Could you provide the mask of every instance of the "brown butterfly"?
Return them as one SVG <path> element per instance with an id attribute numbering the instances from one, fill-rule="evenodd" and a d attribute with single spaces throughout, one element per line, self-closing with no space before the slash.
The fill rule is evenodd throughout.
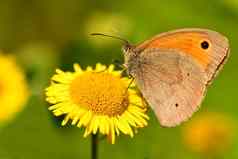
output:
<path id="1" fill-rule="evenodd" d="M 154 111 L 161 125 L 167 127 L 172 127 L 178 125 L 182 122 L 188 120 L 199 107 L 205 95 L 206 90 L 225 62 L 229 53 L 229 44 L 227 38 L 217 32 L 205 29 L 191 28 L 187 28 L 185 29 L 180 29 L 160 34 L 138 45 L 131 45 L 128 41 L 124 40 L 125 44 L 123 47 L 123 51 L 125 59 L 125 65 L 129 74 L 133 77 L 144 97 L 147 101 Z"/>

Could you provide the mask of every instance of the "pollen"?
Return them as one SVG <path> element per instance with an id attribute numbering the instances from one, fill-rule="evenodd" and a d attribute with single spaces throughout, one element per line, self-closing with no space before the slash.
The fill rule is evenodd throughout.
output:
<path id="1" fill-rule="evenodd" d="M 124 84 L 120 78 L 120 77 L 113 76 L 110 74 L 106 72 L 96 73 L 98 72 L 88 72 L 81 75 L 78 75 L 72 82 L 70 86 L 70 95 L 75 104 L 82 106 L 98 115 L 108 115 L 106 116 L 112 117 L 120 115 L 126 110 L 129 104 L 127 89 L 126 85 Z"/>

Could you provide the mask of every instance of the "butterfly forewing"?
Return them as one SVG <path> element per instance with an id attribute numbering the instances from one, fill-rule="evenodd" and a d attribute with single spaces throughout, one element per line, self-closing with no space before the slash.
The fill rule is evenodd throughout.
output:
<path id="1" fill-rule="evenodd" d="M 181 51 L 186 54 L 192 57 L 196 62 L 202 66 L 208 77 L 208 83 L 213 79 L 225 62 L 228 56 L 229 52 L 229 46 L 228 39 L 224 36 L 217 32 L 206 29 L 190 28 L 188 29 L 180 29 L 160 34 L 151 39 L 144 42 L 137 47 L 138 52 L 143 52 L 143 50 L 150 48 L 173 49 L 177 51 Z M 203 47 L 202 43 L 207 43 L 207 47 Z"/>

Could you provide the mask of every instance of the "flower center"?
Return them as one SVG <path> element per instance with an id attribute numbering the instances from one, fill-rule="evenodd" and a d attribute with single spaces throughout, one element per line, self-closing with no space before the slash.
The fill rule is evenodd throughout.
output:
<path id="1" fill-rule="evenodd" d="M 112 116 L 121 115 L 127 108 L 129 103 L 128 98 L 127 87 L 120 78 L 121 77 L 116 77 L 108 73 L 85 72 L 84 74 L 80 75 L 73 80 L 71 84 L 70 91 L 72 100 L 77 104 L 86 108 L 92 111 L 97 114 L 104 115 Z"/>

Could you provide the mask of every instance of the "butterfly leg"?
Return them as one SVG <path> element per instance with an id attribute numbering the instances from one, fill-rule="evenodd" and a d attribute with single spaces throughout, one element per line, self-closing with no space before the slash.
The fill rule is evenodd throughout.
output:
<path id="1" fill-rule="evenodd" d="M 118 60 L 114 60 L 116 59 L 112 60 L 112 63 L 116 66 L 122 69 L 122 75 L 126 75 L 124 74 L 129 75 L 129 78 L 133 78 L 132 77 L 128 72 L 128 67 L 124 64 L 120 64 L 122 63 Z"/>
<path id="2" fill-rule="evenodd" d="M 127 94 L 129 89 L 132 84 L 134 80 L 133 76 L 127 87 L 125 91 L 125 94 Z"/>
<path id="3" fill-rule="evenodd" d="M 125 64 L 121 64 L 121 61 L 117 60 L 118 59 L 113 59 L 112 62 L 114 65 L 124 70 L 127 70 L 128 69 L 126 65 Z"/>
<path id="4" fill-rule="evenodd" d="M 128 90 L 134 81 L 135 79 L 136 78 L 132 77 L 130 83 L 128 85 L 127 90 Z"/>

